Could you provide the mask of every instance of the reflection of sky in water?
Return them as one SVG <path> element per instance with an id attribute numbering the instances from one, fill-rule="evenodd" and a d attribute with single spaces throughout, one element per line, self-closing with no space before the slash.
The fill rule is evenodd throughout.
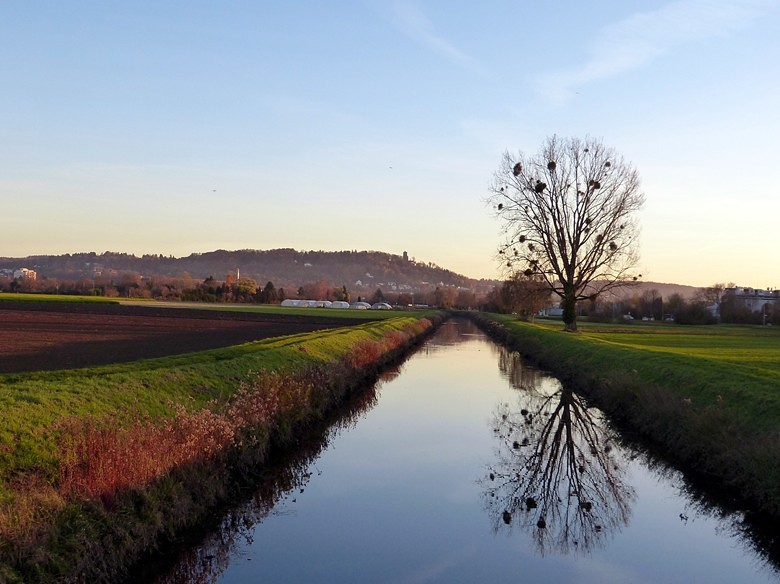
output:
<path id="1" fill-rule="evenodd" d="M 401 375 L 381 384 L 378 403 L 354 427 L 340 434 L 313 465 L 317 468 L 300 493 L 300 486 L 252 531 L 252 542 L 238 548 L 219 582 L 391 582 L 396 583 L 463 582 L 577 582 L 582 584 L 612 582 L 774 582 L 778 579 L 736 540 L 719 534 L 718 522 L 695 513 L 670 485 L 634 461 L 627 464 L 626 481 L 636 492 L 628 523 L 586 553 L 550 553 L 540 556 L 528 530 L 519 529 L 520 515 L 509 528 L 493 531 L 494 521 L 483 505 L 484 487 L 481 483 L 499 445 L 490 425 L 499 404 L 516 407 L 522 392 L 511 387 L 497 365 L 499 351 L 481 336 L 470 336 L 458 343 L 450 323 L 440 337 L 403 365 Z M 553 380 L 541 393 L 555 392 L 559 386 Z M 687 522 L 680 520 L 681 512 L 690 516 Z"/>

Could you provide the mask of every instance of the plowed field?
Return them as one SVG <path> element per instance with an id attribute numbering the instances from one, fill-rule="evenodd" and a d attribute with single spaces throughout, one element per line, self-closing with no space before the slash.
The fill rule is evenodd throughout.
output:
<path id="1" fill-rule="evenodd" d="M 229 346 L 266 338 L 347 326 L 367 321 L 331 317 L 316 311 L 310 316 L 213 311 L 181 308 L 169 308 L 92 304 L 62 304 L 0 301 L 0 374 L 76 368 L 133 361 L 139 359 L 173 355 Z"/>

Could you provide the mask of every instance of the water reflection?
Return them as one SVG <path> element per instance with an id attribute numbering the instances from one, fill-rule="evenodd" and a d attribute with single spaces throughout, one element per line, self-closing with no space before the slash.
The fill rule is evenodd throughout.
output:
<path id="1" fill-rule="evenodd" d="M 135 574 L 130 581 L 148 581 L 154 584 L 213 584 L 218 581 L 239 548 L 252 543 L 255 527 L 273 513 L 280 513 L 274 508 L 282 501 L 295 502 L 298 494 L 303 493 L 315 467 L 314 463 L 328 446 L 343 433 L 353 428 L 378 401 L 378 391 L 383 381 L 391 379 L 399 374 L 401 365 L 384 372 L 381 379 L 373 386 L 354 398 L 350 403 L 323 423 L 324 432 L 310 437 L 308 442 L 302 443 L 298 452 L 282 458 L 269 467 L 266 478 L 250 488 L 255 489 L 251 498 L 235 508 L 225 510 L 218 525 L 211 528 L 209 535 L 196 545 L 190 545 L 176 554 L 174 564 L 166 569 L 153 564 L 146 566 L 145 574 Z M 161 574 L 152 580 L 148 574 Z"/>
<path id="2" fill-rule="evenodd" d="M 636 457 L 646 471 L 656 477 L 658 481 L 675 486 L 678 497 L 686 503 L 678 516 L 683 523 L 701 519 L 710 520 L 715 526 L 715 532 L 737 543 L 744 553 L 755 558 L 755 565 L 776 577 L 780 575 L 780 536 L 776 522 L 769 517 L 743 507 L 743 503 L 732 492 L 713 489 L 705 476 L 686 475 L 660 458 L 660 454 L 641 445 L 635 445 L 637 452 Z"/>
<path id="3" fill-rule="evenodd" d="M 701 517 L 696 503 L 677 497 L 678 475 L 669 476 L 671 485 L 661 485 L 662 465 L 649 474 L 640 463 L 645 457 L 616 437 L 600 414 L 547 375 L 521 363 L 519 356 L 487 341 L 470 323 L 454 321 L 444 325 L 404 367 L 403 377 L 383 389 L 382 404 L 367 415 L 377 401 L 377 390 L 370 390 L 329 433 L 314 438 L 306 451 L 288 461 L 247 502 L 225 513 L 214 533 L 179 556 L 181 562 L 162 577 L 132 579 L 160 584 L 272 581 L 396 582 L 517 581 L 521 569 L 525 581 L 675 582 L 692 581 L 725 582 L 765 581 L 743 549 L 734 551 L 734 541 L 713 537 L 713 522 Z M 496 532 L 524 537 L 486 537 L 486 509 Z M 397 379 L 399 371 L 387 371 L 384 381 Z M 539 557 L 568 552 L 567 558 Z"/>
<path id="4" fill-rule="evenodd" d="M 441 325 L 434 336 L 429 339 L 419 348 L 419 352 L 424 355 L 429 355 L 440 351 L 446 348 L 461 344 L 470 340 L 484 340 L 486 337 L 477 326 L 472 321 L 458 318 L 454 318 L 447 321 Z"/>
<path id="5" fill-rule="evenodd" d="M 519 393 L 517 405 L 501 404 L 491 420 L 493 431 L 499 442 L 495 460 L 482 480 L 484 502 L 491 515 L 495 531 L 521 529 L 529 533 L 542 554 L 552 550 L 564 553 L 576 550 L 585 552 L 600 544 L 627 524 L 635 494 L 625 480 L 625 461 L 615 445 L 616 436 L 611 433 L 601 414 L 555 380 L 523 365 L 516 354 L 499 347 L 499 368 Z"/>

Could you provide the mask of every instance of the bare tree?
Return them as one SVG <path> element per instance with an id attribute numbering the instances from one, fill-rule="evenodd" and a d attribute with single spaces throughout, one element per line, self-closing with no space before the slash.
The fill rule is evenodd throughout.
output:
<path id="1" fill-rule="evenodd" d="M 509 312 L 518 314 L 524 318 L 533 321 L 534 315 L 549 305 L 550 295 L 550 290 L 545 281 L 538 275 L 526 275 L 521 272 L 517 272 L 502 284 L 501 290 L 501 298 L 504 308 Z"/>
<path id="2" fill-rule="evenodd" d="M 437 286 L 434 292 L 434 302 L 439 308 L 449 309 L 453 307 L 457 298 L 457 289 L 453 287 L 441 287 Z"/>
<path id="3" fill-rule="evenodd" d="M 726 286 L 724 283 L 716 283 L 711 286 L 699 289 L 697 296 L 704 302 L 711 304 L 719 304 L 723 295 L 723 291 Z"/>
<path id="4" fill-rule="evenodd" d="M 644 204 L 638 172 L 612 149 L 595 139 L 560 138 L 552 135 L 535 156 L 504 154 L 499 170 L 494 175 L 488 199 L 502 223 L 506 240 L 498 251 L 509 271 L 520 271 L 527 275 L 539 275 L 562 301 L 565 330 L 576 330 L 576 302 L 585 299 L 594 299 L 604 291 L 638 279 L 632 271 L 638 262 L 637 241 L 638 227 L 632 215 Z"/>

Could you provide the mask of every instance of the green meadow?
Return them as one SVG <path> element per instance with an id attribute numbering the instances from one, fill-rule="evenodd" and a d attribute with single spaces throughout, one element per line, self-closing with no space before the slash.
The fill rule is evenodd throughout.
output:
<path id="1" fill-rule="evenodd" d="M 158 306 L 168 308 L 184 308 L 211 311 L 256 313 L 263 314 L 337 318 L 376 320 L 395 318 L 401 315 L 409 315 L 413 316 L 425 314 L 426 310 L 372 310 L 317 308 L 283 307 L 279 305 L 263 304 L 200 303 L 190 302 L 172 302 L 145 300 L 119 300 L 120 304 L 127 305 Z"/>
<path id="2" fill-rule="evenodd" d="M 0 301 L 29 302 L 75 303 L 83 303 L 87 302 L 91 303 L 118 304 L 118 299 L 95 296 L 76 295 L 46 294 L 14 293 L 4 292 L 0 294 Z"/>

